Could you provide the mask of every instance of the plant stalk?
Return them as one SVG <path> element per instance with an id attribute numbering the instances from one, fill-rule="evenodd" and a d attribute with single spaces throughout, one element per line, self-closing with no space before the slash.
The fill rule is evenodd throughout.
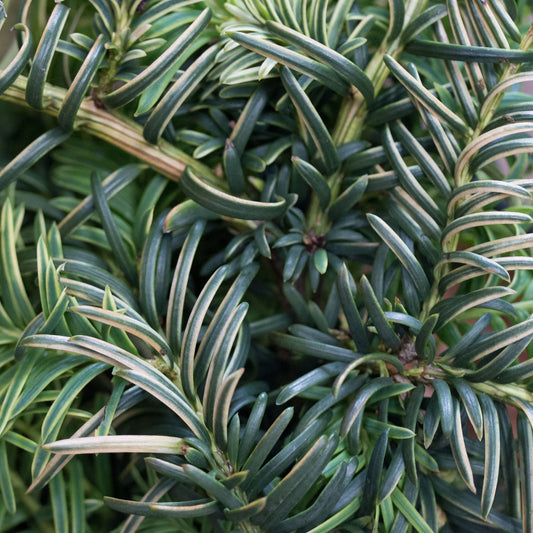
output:
<path id="1" fill-rule="evenodd" d="M 368 110 L 366 101 L 359 91 L 354 88 L 345 98 L 338 114 L 332 136 L 334 142 L 337 147 L 360 138 L 361 133 Z M 404 45 L 401 34 L 391 42 L 387 34 L 379 49 L 373 56 L 365 69 L 365 73 L 373 84 L 376 95 L 380 91 L 387 78 L 389 71 L 384 62 L 385 54 L 390 55 L 395 58 L 399 56 L 403 49 Z M 331 225 L 326 214 L 322 213 L 316 194 L 313 194 L 307 219 L 307 227 L 314 230 L 316 234 L 326 233 Z M 407 0 L 404 21 L 404 26 L 423 9 L 426 0 Z M 330 186 L 332 203 L 339 194 L 343 176 L 342 171 L 338 171 L 328 179 Z"/>
<path id="2" fill-rule="evenodd" d="M 438 288 L 439 283 L 446 274 L 450 271 L 450 267 L 449 263 L 444 263 L 435 273 L 435 277 L 431 292 L 429 297 L 424 304 L 420 319 L 424 321 L 429 315 L 430 310 L 441 300 Z M 506 91 L 501 91 L 494 99 L 493 103 L 479 119 L 476 127 L 471 135 L 466 139 L 465 148 L 477 139 L 492 119 Z M 464 170 L 458 178 L 457 187 L 468 183 L 473 179 L 473 174 L 470 170 L 469 166 L 465 165 Z M 533 24 L 520 44 L 519 49 L 526 51 L 533 45 Z M 451 237 L 442 253 L 452 252 L 457 249 L 459 241 L 459 234 L 456 234 Z M 518 71 L 519 65 L 511 65 L 506 67 L 500 78 L 499 82 L 503 82 Z M 447 225 L 455 219 L 455 208 L 447 219 Z"/>
<path id="3" fill-rule="evenodd" d="M 95 104 L 92 98 L 88 97 L 84 99 L 79 109 L 74 125 L 74 130 L 88 133 L 111 144 L 132 155 L 166 177 L 174 181 L 178 181 L 187 166 L 191 167 L 209 183 L 220 189 L 225 189 L 224 183 L 215 176 L 209 168 L 163 139 L 159 141 L 157 145 L 150 144 L 142 136 L 142 127 L 115 111 L 104 109 Z M 60 110 L 66 94 L 66 90 L 47 83 L 44 90 L 44 101 L 43 112 L 56 117 Z M 25 100 L 27 77 L 19 76 L 12 86 L 3 93 L 0 98 L 15 104 L 29 108 L 29 104 Z"/>

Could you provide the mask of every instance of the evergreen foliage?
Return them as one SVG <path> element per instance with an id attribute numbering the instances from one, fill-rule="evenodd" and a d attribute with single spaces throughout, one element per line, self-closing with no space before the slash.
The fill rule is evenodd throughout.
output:
<path id="1" fill-rule="evenodd" d="M 533 532 L 533 263 L 532 206 L 533 98 L 521 89 L 533 80 L 531 9 L 526 0 L 207 0 L 4 0 L 0 5 L 3 44 L 0 71 L 0 527 L 1 531 L 46 532 L 323 533 L 330 532 Z"/>

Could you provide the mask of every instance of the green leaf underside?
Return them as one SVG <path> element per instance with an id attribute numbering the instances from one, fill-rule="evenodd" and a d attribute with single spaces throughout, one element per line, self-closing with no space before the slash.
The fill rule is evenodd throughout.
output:
<path id="1" fill-rule="evenodd" d="M 204 182 L 189 169 L 186 170 L 180 182 L 182 189 L 194 200 L 204 207 L 218 214 L 248 220 L 269 220 L 280 216 L 285 212 L 286 206 L 286 201 L 282 200 L 278 202 L 270 203 L 259 202 L 237 198 L 218 190 Z"/>

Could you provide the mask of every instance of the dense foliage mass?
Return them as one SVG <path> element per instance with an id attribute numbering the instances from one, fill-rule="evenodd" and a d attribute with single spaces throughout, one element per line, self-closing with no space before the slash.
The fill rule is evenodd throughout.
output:
<path id="1" fill-rule="evenodd" d="M 3 48 L 0 73 L 0 530 L 23 532 L 255 532 L 533 532 L 533 311 L 531 172 L 533 101 L 520 87 L 533 80 L 533 32 L 527 0 L 263 0 L 6 0 L 0 3 Z"/>

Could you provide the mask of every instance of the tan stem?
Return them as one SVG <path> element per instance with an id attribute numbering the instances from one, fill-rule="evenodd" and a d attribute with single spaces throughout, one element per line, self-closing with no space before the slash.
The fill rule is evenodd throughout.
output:
<path id="1" fill-rule="evenodd" d="M 359 91 L 355 91 L 345 98 L 338 116 L 333 135 L 334 141 L 338 146 L 358 139 L 366 117 L 367 111 L 366 102 Z M 383 60 L 386 53 L 395 58 L 399 56 L 403 49 L 404 44 L 401 40 L 401 35 L 391 42 L 388 33 L 380 47 L 373 55 L 365 70 L 366 75 L 371 80 L 377 95 L 381 89 L 388 75 L 388 70 Z M 405 10 L 404 27 L 416 16 L 422 11 L 426 0 L 407 0 Z"/>
<path id="2" fill-rule="evenodd" d="M 445 263 L 435 270 L 435 278 L 429 298 L 425 302 L 420 319 L 423 321 L 427 318 L 433 306 L 437 304 L 441 299 L 438 286 L 443 277 L 450 272 L 450 263 Z M 465 147 L 467 147 L 479 137 L 485 128 L 493 118 L 506 91 L 503 91 L 495 97 L 493 103 L 479 119 L 478 123 L 474 131 L 466 140 Z M 465 166 L 455 186 L 460 186 L 470 182 L 474 176 L 468 165 Z M 441 253 L 448 253 L 457 250 L 460 234 L 455 234 L 446 243 Z M 533 24 L 530 29 L 521 42 L 519 49 L 524 51 L 529 49 L 533 43 Z M 512 64 L 507 66 L 498 82 L 502 82 L 514 74 L 520 66 Z M 447 225 L 455 219 L 455 210 L 459 204 L 457 204 L 447 218 Z M 471 158 L 476 154 L 472 153 Z"/>
<path id="3" fill-rule="evenodd" d="M 219 188 L 224 188 L 224 184 L 214 175 L 210 169 L 193 158 L 175 147 L 170 143 L 162 139 L 156 145 L 148 143 L 143 137 L 141 126 L 117 112 L 97 107 L 92 98 L 85 98 L 79 109 L 74 126 L 75 130 L 88 133 L 111 144 L 132 155 L 166 177 L 177 182 L 187 166 L 191 166 L 207 181 Z M 44 90 L 43 112 L 54 116 L 58 114 L 65 96 L 66 90 L 47 83 Z M 15 104 L 28 107 L 25 97 L 27 78 L 23 76 L 19 76 L 12 86 L 3 93 L 0 98 Z"/>
<path id="4" fill-rule="evenodd" d="M 350 94 L 345 97 L 338 114 L 332 136 L 334 142 L 337 147 L 352 141 L 359 139 L 368 112 L 367 103 L 361 93 L 354 86 Z M 378 94 L 386 80 L 389 72 L 383 60 L 386 53 L 395 58 L 399 56 L 403 49 L 404 44 L 401 40 L 401 36 L 390 42 L 387 34 L 379 49 L 374 53 L 364 72 L 371 81 L 374 87 L 375 94 Z M 311 203 L 307 218 L 307 229 L 313 228 L 318 234 L 327 232 L 331 224 L 326 215 L 322 213 L 316 194 L 311 198 Z M 425 0 L 407 0 L 406 7 L 404 26 L 422 10 Z M 332 202 L 337 198 L 344 174 L 340 171 L 330 177 L 331 197 Z"/>

